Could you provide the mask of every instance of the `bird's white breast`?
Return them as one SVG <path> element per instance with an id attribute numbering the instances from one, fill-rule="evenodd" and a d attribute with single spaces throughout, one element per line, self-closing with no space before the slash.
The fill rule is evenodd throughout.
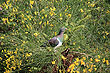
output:
<path id="1" fill-rule="evenodd" d="M 62 45 L 62 43 L 58 38 L 56 39 L 60 42 L 59 43 L 54 49 L 55 49 Z"/>

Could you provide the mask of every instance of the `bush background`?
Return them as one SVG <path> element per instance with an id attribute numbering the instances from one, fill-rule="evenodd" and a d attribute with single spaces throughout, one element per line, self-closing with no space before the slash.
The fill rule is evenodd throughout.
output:
<path id="1" fill-rule="evenodd" d="M 110 1 L 108 0 L 55 0 L 5 0 L 0 2 L 0 71 L 1 73 L 20 72 L 46 72 L 50 73 L 51 72 L 55 72 L 54 67 L 57 66 L 57 68 L 56 72 L 61 72 L 59 73 L 66 72 L 82 72 L 87 72 L 98 73 L 96 72 L 105 73 L 109 73 L 110 71 L 110 18 Z M 59 51 L 55 54 L 54 51 L 52 47 L 41 48 L 40 46 L 46 41 L 55 36 L 56 36 L 59 31 L 59 29 L 64 26 L 69 29 L 65 32 L 65 39 L 62 46 L 57 49 Z M 71 64 L 75 64 L 73 69 L 69 68 L 71 69 L 71 71 L 67 71 L 62 62 L 62 54 L 61 54 L 66 48 L 70 48 L 71 53 L 73 51 L 77 52 L 84 53 L 90 57 L 86 57 L 85 55 L 78 56 L 77 58 L 73 58 L 71 63 L 67 68 L 71 66 Z M 82 62 L 84 63 L 84 67 L 82 66 Z M 65 59 L 68 61 L 68 58 Z M 70 51 L 69 54 L 71 54 Z"/>

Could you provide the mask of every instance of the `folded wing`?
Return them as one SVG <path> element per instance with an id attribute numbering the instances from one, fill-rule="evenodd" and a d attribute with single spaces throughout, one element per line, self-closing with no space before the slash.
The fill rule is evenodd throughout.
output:
<path id="1" fill-rule="evenodd" d="M 54 37 L 48 41 L 51 46 L 54 47 L 58 45 L 59 44 L 59 40 L 58 42 L 57 37 Z"/>

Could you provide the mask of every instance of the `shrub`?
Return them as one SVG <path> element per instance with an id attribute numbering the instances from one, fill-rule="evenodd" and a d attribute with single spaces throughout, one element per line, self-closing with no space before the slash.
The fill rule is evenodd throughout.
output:
<path id="1" fill-rule="evenodd" d="M 78 72 L 76 73 L 83 72 L 104 72 L 109 73 L 109 67 L 110 57 L 109 59 L 110 53 L 109 55 L 110 48 L 109 50 L 110 44 L 110 10 L 110 6 L 109 1 L 101 0 L 91 1 L 93 0 L 84 0 L 86 1 L 80 0 L 31 0 L 27 0 L 23 2 L 22 0 L 8 0 L 6 1 L 2 1 L 0 7 L 0 16 L 1 14 L 0 21 L 0 63 L 0 72 L 4 73 L 17 72 L 35 72 L 33 73 L 40 72 L 38 73 L 45 72 L 54 72 L 54 73 L 58 72 L 62 73 L 63 72 Z M 42 44 L 51 38 L 55 36 L 56 36 L 59 31 L 59 29 L 64 26 L 68 28 L 68 30 L 64 33 L 66 39 L 64 41 L 62 46 L 57 49 L 58 52 L 55 53 L 53 47 L 43 47 L 45 48 L 40 47 Z"/>

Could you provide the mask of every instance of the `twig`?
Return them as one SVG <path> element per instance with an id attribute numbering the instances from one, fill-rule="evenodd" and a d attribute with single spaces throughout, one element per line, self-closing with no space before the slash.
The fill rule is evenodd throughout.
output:
<path id="1" fill-rule="evenodd" d="M 87 53 L 82 53 L 74 51 L 70 52 L 73 53 L 78 56 L 85 55 L 88 59 L 88 56 L 92 56 L 90 55 L 85 54 Z"/>

